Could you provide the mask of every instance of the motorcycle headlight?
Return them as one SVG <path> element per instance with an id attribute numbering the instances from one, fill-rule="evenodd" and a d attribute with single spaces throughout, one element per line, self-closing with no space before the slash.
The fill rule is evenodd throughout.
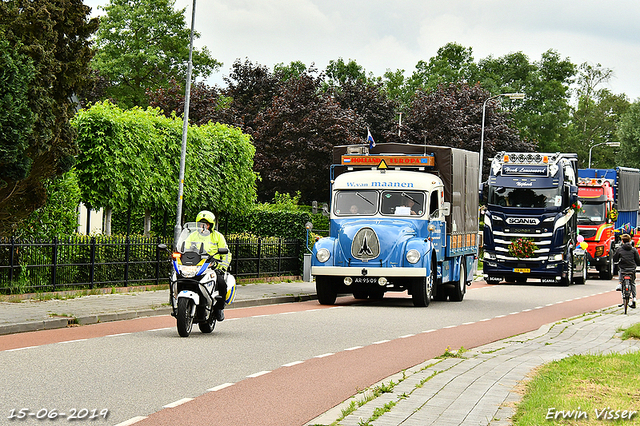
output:
<path id="1" fill-rule="evenodd" d="M 417 263 L 420 259 L 420 254 L 416 249 L 412 249 L 407 252 L 406 257 L 407 261 L 412 264 L 413 264 Z"/>
<path id="2" fill-rule="evenodd" d="M 328 249 L 324 248 L 322 248 L 317 251 L 316 256 L 317 260 L 321 263 L 325 263 L 330 257 L 330 253 Z"/>
<path id="3" fill-rule="evenodd" d="M 189 278 L 194 277 L 198 271 L 199 271 L 200 267 L 195 265 L 191 266 L 181 265 L 179 268 L 181 273 L 184 277 Z"/>

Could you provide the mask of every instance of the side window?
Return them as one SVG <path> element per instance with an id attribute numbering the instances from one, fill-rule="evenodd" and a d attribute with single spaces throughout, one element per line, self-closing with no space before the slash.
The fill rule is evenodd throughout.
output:
<path id="1" fill-rule="evenodd" d="M 439 198 L 438 200 L 439 189 L 433 190 L 430 196 L 429 207 L 429 216 L 432 217 L 436 216 L 438 214 L 439 206 Z"/>

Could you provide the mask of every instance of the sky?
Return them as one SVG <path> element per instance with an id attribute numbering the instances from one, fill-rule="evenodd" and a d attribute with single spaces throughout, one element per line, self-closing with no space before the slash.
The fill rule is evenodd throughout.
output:
<path id="1" fill-rule="evenodd" d="M 540 60 L 543 53 L 550 49 L 557 51 L 562 59 L 567 59 L 577 65 L 587 62 L 592 65 L 600 64 L 614 72 L 613 78 L 604 86 L 616 94 L 626 94 L 630 101 L 640 101 L 640 0 L 539 0 L 535 1 L 515 0 L 215 0 L 175 0 L 175 9 L 185 8 L 186 25 L 190 27 L 193 1 L 196 9 L 195 28 L 202 36 L 193 42 L 196 48 L 207 47 L 214 58 L 223 63 L 223 67 L 205 82 L 211 85 L 225 86 L 222 77 L 228 75 L 235 60 L 248 61 L 272 68 L 275 64 L 297 61 L 324 70 L 332 59 L 354 60 L 368 72 L 380 77 L 388 70 L 404 70 L 406 78 L 412 74 L 419 60 L 427 61 L 436 55 L 439 48 L 452 41 L 470 49 L 476 62 L 489 56 L 499 57 L 516 52 L 525 53 L 531 62 Z M 96 6 L 106 6 L 110 0 L 85 0 L 94 15 L 105 14 Z"/>

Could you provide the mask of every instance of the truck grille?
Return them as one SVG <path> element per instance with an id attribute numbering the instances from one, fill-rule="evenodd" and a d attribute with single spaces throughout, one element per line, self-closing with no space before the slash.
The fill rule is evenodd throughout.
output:
<path id="1" fill-rule="evenodd" d="M 499 259 L 507 260 L 511 260 L 523 262 L 525 260 L 514 257 L 509 254 L 509 247 L 513 239 L 521 237 L 529 238 L 535 243 L 538 248 L 535 252 L 535 257 L 526 259 L 526 261 L 533 261 L 546 260 L 550 249 L 552 233 L 535 233 L 535 227 L 528 230 L 533 232 L 512 232 L 517 229 L 510 228 L 509 232 L 494 231 L 494 239 L 496 255 Z"/>

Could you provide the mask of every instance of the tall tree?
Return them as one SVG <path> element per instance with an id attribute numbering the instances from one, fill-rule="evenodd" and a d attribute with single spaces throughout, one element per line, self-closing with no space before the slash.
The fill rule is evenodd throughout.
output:
<path id="1" fill-rule="evenodd" d="M 623 114 L 628 110 L 630 104 L 625 95 L 615 95 L 601 85 L 608 83 L 613 75 L 613 71 L 603 67 L 599 64 L 593 65 L 584 62 L 580 67 L 577 81 L 578 85 L 575 93 L 577 100 L 577 105 L 572 112 L 571 123 L 569 129 L 569 138 L 568 142 L 571 150 L 578 153 L 579 165 L 584 168 L 588 167 L 589 152 L 593 146 L 611 141 L 617 141 L 615 133 L 618 122 Z M 615 153 L 613 149 L 603 146 L 594 151 L 592 167 L 606 168 L 615 167 Z"/>
<path id="2" fill-rule="evenodd" d="M 401 136 L 389 135 L 389 139 L 407 143 L 424 143 L 432 145 L 446 146 L 480 152 L 483 102 L 492 95 L 477 84 L 472 86 L 463 83 L 440 85 L 436 91 L 418 91 L 403 123 Z M 488 172 L 491 160 L 499 151 L 533 151 L 536 147 L 534 143 L 523 141 L 511 122 L 509 112 L 499 108 L 499 104 L 495 98 L 487 104 L 485 115 L 485 128 L 483 152 L 483 169 L 485 178 Z"/>
<path id="3" fill-rule="evenodd" d="M 171 77 L 185 82 L 189 52 L 190 27 L 185 24 L 185 9 L 174 10 L 175 0 L 110 0 L 109 4 L 103 8 L 106 13 L 100 20 L 100 26 L 96 36 L 96 44 L 98 51 L 91 65 L 99 71 L 101 75 L 109 80 L 107 95 L 126 107 L 139 106 L 146 107 L 145 90 L 168 87 Z M 205 78 L 222 65 L 213 58 L 207 48 L 193 50 L 193 63 L 192 78 L 201 77 Z M 201 35 L 196 32 L 193 38 L 197 38 Z"/>
<path id="4" fill-rule="evenodd" d="M 567 128 L 570 118 L 569 89 L 576 71 L 576 66 L 567 59 L 562 59 L 556 51 L 549 50 L 542 54 L 541 60 L 531 63 L 526 55 L 520 52 L 508 54 L 500 58 L 489 57 L 479 62 L 477 70 L 472 73 L 471 79 L 480 83 L 482 87 L 494 94 L 514 92 L 522 92 L 526 94 L 525 101 L 518 101 L 512 112 L 514 125 L 519 129 L 522 137 L 537 142 L 541 151 L 552 152 L 567 151 Z"/>
<path id="5" fill-rule="evenodd" d="M 244 63 L 237 59 L 234 63 L 230 75 L 224 79 L 228 87 L 223 91 L 224 95 L 231 98 L 230 111 L 235 118 L 235 125 L 241 128 L 243 132 L 251 135 L 255 133 L 257 126 L 255 122 L 257 116 L 272 104 L 274 98 L 279 89 L 281 78 L 270 71 L 268 67 L 252 63 L 247 59 Z"/>
<path id="6" fill-rule="evenodd" d="M 640 168 L 640 101 L 635 101 L 629 108 L 625 114 L 621 117 L 616 135 L 621 144 L 619 152 L 616 159 L 616 164 L 620 166 Z"/>
<path id="7" fill-rule="evenodd" d="M 71 98 L 85 86 L 92 54 L 89 39 L 98 27 L 97 19 L 89 19 L 90 9 L 79 0 L 5 0 L 0 3 L 0 37 L 8 42 L 7 52 L 24 65 L 29 61 L 33 67 L 33 77 L 27 87 L 26 100 L 28 110 L 34 115 L 31 121 L 14 120 L 10 131 L 2 135 L 4 146 L 5 136 L 14 139 L 6 145 L 15 148 L 8 163 L 0 163 L 0 235 L 10 234 L 18 223 L 46 202 L 45 179 L 60 175 L 72 167 L 77 149 L 74 132 L 68 121 L 76 113 L 76 106 Z M 20 103 L 24 103 L 25 97 L 21 95 L 15 99 Z M 25 78 L 30 78 L 28 69 Z M 14 82 L 20 84 L 18 77 Z M 2 69 L 7 72 L 3 63 Z"/>
<path id="8" fill-rule="evenodd" d="M 472 48 L 463 46 L 456 43 L 448 43 L 437 50 L 437 56 L 430 58 L 429 62 L 419 61 L 414 72 L 409 80 L 409 86 L 415 90 L 422 89 L 426 91 L 435 90 L 439 85 L 462 82 L 468 82 L 475 65 L 472 53 Z"/>
<path id="9" fill-rule="evenodd" d="M 364 142 L 365 125 L 352 110 L 344 109 L 329 95 L 320 90 L 323 83 L 322 77 L 307 72 L 297 78 L 293 78 L 284 83 L 281 90 L 273 100 L 272 105 L 258 115 L 256 122 L 258 126 L 254 136 L 256 151 L 254 170 L 260 174 L 261 180 L 258 184 L 259 200 L 268 201 L 274 198 L 275 192 L 293 194 L 300 190 L 302 200 L 309 202 L 315 200 L 327 200 L 329 193 L 329 169 L 332 159 L 332 149 L 335 144 L 348 144 Z"/>

